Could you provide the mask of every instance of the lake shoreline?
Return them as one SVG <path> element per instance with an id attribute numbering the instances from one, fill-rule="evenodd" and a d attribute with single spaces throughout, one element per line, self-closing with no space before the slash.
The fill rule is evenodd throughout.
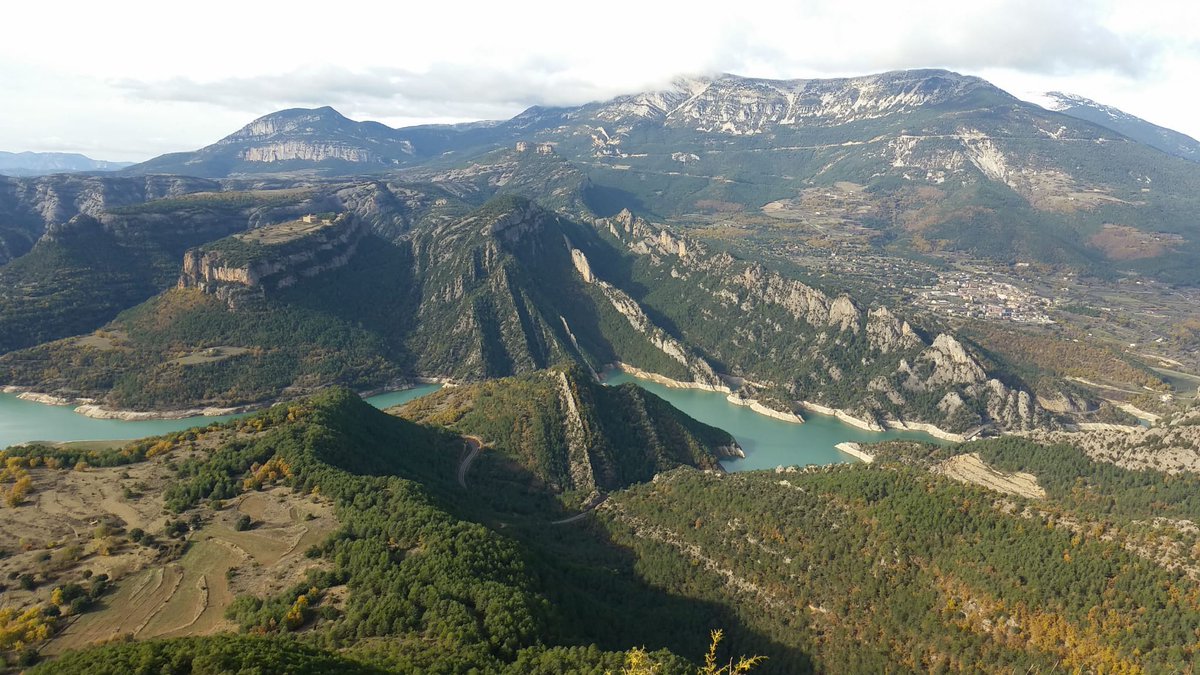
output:
<path id="1" fill-rule="evenodd" d="M 657 383 L 671 388 L 703 390 L 726 394 L 730 403 L 747 407 L 759 414 L 792 423 L 804 423 L 804 418 L 797 412 L 786 412 L 772 408 L 755 399 L 743 398 L 726 385 L 720 387 L 698 382 L 681 381 L 618 361 L 608 365 L 600 374 L 602 380 L 607 372 L 618 372 Z M 804 411 L 831 416 L 848 425 L 868 431 L 881 432 L 890 429 L 921 432 L 942 440 L 954 442 L 966 442 L 966 436 L 947 431 L 929 423 L 885 419 L 882 426 L 874 422 L 856 417 L 845 410 L 830 407 L 808 401 L 797 401 L 798 406 Z M 732 376 L 718 375 L 724 380 Z"/>
<path id="2" fill-rule="evenodd" d="M 681 381 L 656 373 L 646 371 L 631 365 L 619 361 L 608 365 L 599 375 L 602 380 L 607 372 L 620 372 L 635 377 L 658 383 L 668 387 L 682 389 L 694 389 L 726 394 L 726 398 L 731 404 L 747 407 L 759 414 L 786 422 L 800 424 L 804 423 L 804 418 L 797 413 L 781 411 L 770 407 L 755 399 L 741 397 L 731 388 L 727 386 L 718 386 L 697 382 Z M 718 376 L 725 380 L 727 376 Z"/>
<path id="3" fill-rule="evenodd" d="M 855 442 L 844 442 L 834 445 L 835 449 L 857 458 L 863 462 L 869 464 L 874 462 L 875 456 L 861 449 L 861 444 Z"/>
<path id="4" fill-rule="evenodd" d="M 226 407 L 207 406 L 172 410 L 151 410 L 145 411 L 109 408 L 95 403 L 95 399 L 83 397 L 71 398 L 32 390 L 28 388 L 14 385 L 0 386 L 0 393 L 13 394 L 19 399 L 39 404 L 73 408 L 74 413 L 93 419 L 134 422 L 183 420 L 195 417 L 221 417 L 256 412 L 276 405 L 301 399 L 305 396 L 272 399 L 265 402 Z M 449 387 L 457 385 L 451 378 L 431 377 L 414 377 L 407 381 L 375 389 L 356 392 L 363 399 L 411 390 L 426 385 L 436 384 Z"/>

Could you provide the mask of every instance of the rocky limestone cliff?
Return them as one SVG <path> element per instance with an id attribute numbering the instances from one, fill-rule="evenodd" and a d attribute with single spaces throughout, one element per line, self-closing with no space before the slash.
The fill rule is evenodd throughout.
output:
<path id="1" fill-rule="evenodd" d="M 327 143 L 309 143 L 297 140 L 289 140 L 246 148 L 239 153 L 242 159 L 249 162 L 269 162 L 302 161 L 321 162 L 329 160 L 362 163 L 377 163 L 381 161 L 378 156 L 365 149 Z"/>
<path id="2" fill-rule="evenodd" d="M 221 189 L 218 183 L 206 180 L 174 176 L 146 176 L 142 177 L 69 175 L 60 174 L 35 178 L 8 178 L 0 176 L 0 265 L 27 252 L 50 227 L 63 225 L 79 214 L 101 219 L 109 209 L 137 204 L 150 200 L 197 192 Z"/>
<path id="3" fill-rule="evenodd" d="M 761 399 L 764 392 L 788 390 L 791 398 L 776 397 L 771 406 L 787 413 L 801 400 L 817 409 L 843 409 L 872 427 L 911 423 L 928 423 L 961 431 L 988 425 L 1007 430 L 1027 429 L 1048 420 L 1029 392 L 1011 387 L 989 373 L 978 356 L 950 334 L 939 334 L 929 344 L 915 328 L 883 306 L 864 311 L 848 296 L 831 297 L 819 290 L 724 253 L 712 253 L 702 244 L 649 223 L 625 210 L 613 217 L 597 221 L 596 228 L 611 235 L 652 269 L 667 269 L 671 278 L 686 282 L 711 298 L 701 303 L 694 297 L 688 301 L 692 307 L 715 303 L 709 314 L 719 310 L 737 324 L 718 328 L 722 339 L 693 345 L 685 332 L 677 346 L 663 343 L 659 348 L 678 360 L 700 348 L 722 360 L 742 382 L 738 396 Z M 851 401 L 830 399 L 825 392 L 831 387 L 843 389 L 865 373 L 873 373 Z M 772 332 L 791 336 L 774 349 L 786 350 L 777 358 L 760 359 Z M 636 325 L 641 323 L 633 303 L 612 294 L 609 299 Z M 582 278 L 596 276 L 583 253 L 571 253 Z M 687 360 L 699 383 L 706 381 L 704 369 Z M 730 349 L 730 341 L 763 346 L 742 351 Z M 793 328 L 770 318 L 781 313 L 797 322 Z M 854 362 L 841 356 L 846 349 L 859 354 L 865 346 L 866 352 Z"/>
<path id="4" fill-rule="evenodd" d="M 269 226 L 234 236 L 211 245 L 189 250 L 185 252 L 178 288 L 196 288 L 219 297 L 234 306 L 251 298 L 262 297 L 268 292 L 289 287 L 300 281 L 346 265 L 354 255 L 367 229 L 363 221 L 346 213 L 330 221 L 293 221 Z"/>
<path id="5" fill-rule="evenodd" d="M 412 142 L 398 136 L 396 130 L 376 122 L 360 122 L 348 119 L 330 107 L 283 110 L 261 117 L 217 142 L 193 152 L 164 155 L 126 169 L 131 173 L 178 173 L 192 175 L 226 177 L 231 175 L 281 171 L 296 168 L 336 169 L 342 163 L 371 168 L 394 167 L 409 160 L 415 153 Z"/>
<path id="6" fill-rule="evenodd" d="M 590 493 L 596 489 L 596 478 L 588 441 L 590 433 L 586 422 L 580 412 L 580 406 L 577 395 L 564 371 L 558 371 L 558 387 L 560 400 L 565 409 L 565 431 L 567 439 L 567 465 L 572 489 L 579 490 Z"/>
<path id="7" fill-rule="evenodd" d="M 885 354 L 896 351 L 904 351 L 921 346 L 923 342 L 920 336 L 916 334 L 907 321 L 900 321 L 885 307 L 878 307 L 869 311 L 866 326 L 866 330 L 869 342 L 872 347 Z"/>
<path id="8" fill-rule="evenodd" d="M 694 382 L 716 389 L 724 388 L 724 384 L 708 362 L 693 350 L 656 325 L 646 314 L 642 307 L 628 294 L 594 275 L 585 254 L 572 246 L 570 240 L 563 236 L 576 269 L 585 283 L 596 285 L 615 310 L 627 320 L 634 330 L 641 334 L 656 348 L 685 367 Z"/>
<path id="9" fill-rule="evenodd" d="M 983 80 L 946 71 L 913 70 L 890 72 L 859 77 L 812 80 L 777 80 L 746 78 L 727 74 L 714 77 L 678 79 L 666 90 L 623 96 L 600 105 L 594 114 L 597 119 L 614 123 L 628 123 L 638 120 L 657 120 L 667 125 L 692 128 L 698 131 L 740 135 L 765 133 L 778 126 L 843 124 L 882 117 L 948 101 L 980 88 L 996 89 Z"/>

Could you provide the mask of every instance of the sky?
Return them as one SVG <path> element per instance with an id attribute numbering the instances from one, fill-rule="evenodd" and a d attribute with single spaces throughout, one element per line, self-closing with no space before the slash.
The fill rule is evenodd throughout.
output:
<path id="1" fill-rule="evenodd" d="M 7 5 L 0 31 L 0 151 L 71 151 L 101 159 L 134 161 L 208 145 L 259 116 L 284 108 L 331 105 L 351 118 L 392 125 L 507 118 L 532 105 L 571 105 L 659 87 L 677 76 L 724 73 L 773 78 L 837 77 L 909 68 L 938 67 L 980 76 L 1019 96 L 1051 90 L 1080 94 L 1200 139 L 1200 2 L 1193 0 L 882 0 L 810 0 L 805 2 L 604 0 L 596 3 L 524 1 L 290 2 L 210 0 L 206 3 L 41 0 Z"/>

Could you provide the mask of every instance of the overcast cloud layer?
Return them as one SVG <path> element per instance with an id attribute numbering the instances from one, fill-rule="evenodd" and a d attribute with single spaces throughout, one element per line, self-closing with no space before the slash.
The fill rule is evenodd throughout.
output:
<path id="1" fill-rule="evenodd" d="M 620 0 L 586 5 L 560 2 L 394 3 L 382 10 L 375 3 L 163 2 L 89 3 L 55 2 L 9 7 L 0 45 L 0 78 L 6 102 L 0 114 L 0 150 L 78 151 L 102 159 L 133 160 L 207 145 L 256 117 L 283 108 L 331 105 L 354 119 L 375 119 L 391 125 L 507 118 L 532 105 L 571 105 L 660 86 L 677 75 L 724 72 L 778 78 L 848 76 L 901 68 L 942 67 L 986 78 L 1017 95 L 1057 89 L 1083 95 L 1200 138 L 1196 76 L 1200 71 L 1200 3 L 1177 0 L 1128 2 L 1021 0 L 838 2 L 631 2 Z"/>

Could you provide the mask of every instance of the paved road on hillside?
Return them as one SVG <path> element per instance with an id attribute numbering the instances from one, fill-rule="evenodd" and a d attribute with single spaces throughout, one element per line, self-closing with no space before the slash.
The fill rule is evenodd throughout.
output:
<path id="1" fill-rule="evenodd" d="M 471 464 L 478 455 L 482 448 L 482 444 L 478 439 L 471 437 L 465 437 L 464 440 L 465 447 L 470 450 L 460 463 L 458 468 L 457 479 L 461 487 L 467 489 L 466 480 L 466 476 Z"/>
<path id="2" fill-rule="evenodd" d="M 551 525 L 562 525 L 572 523 L 581 520 L 603 503 L 608 497 L 608 495 L 601 495 L 595 502 L 586 507 L 582 512 L 570 517 L 550 522 Z"/>

